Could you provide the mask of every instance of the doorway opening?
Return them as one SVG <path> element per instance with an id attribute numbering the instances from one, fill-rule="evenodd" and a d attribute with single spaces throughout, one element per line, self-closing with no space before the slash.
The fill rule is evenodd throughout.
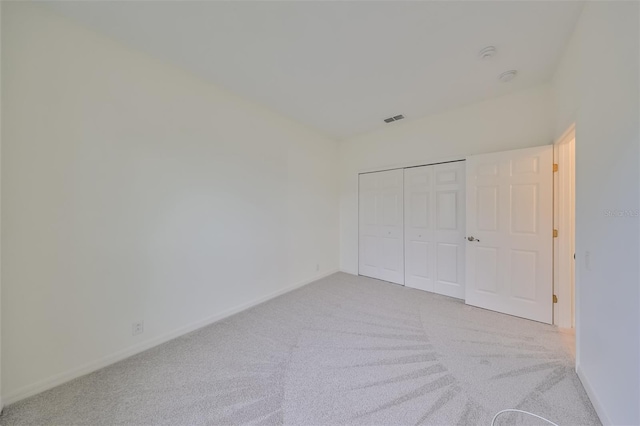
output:
<path id="1" fill-rule="evenodd" d="M 554 162 L 557 166 L 557 170 L 554 174 L 554 237 L 557 230 L 557 238 L 554 238 L 554 302 L 554 324 L 560 328 L 567 329 L 575 329 L 575 125 L 573 125 L 554 143 Z"/>

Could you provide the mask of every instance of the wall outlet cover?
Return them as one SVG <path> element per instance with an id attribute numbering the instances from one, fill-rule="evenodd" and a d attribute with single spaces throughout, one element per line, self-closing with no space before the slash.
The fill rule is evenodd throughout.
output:
<path id="1" fill-rule="evenodd" d="M 142 320 L 141 322 L 137 322 L 132 324 L 132 334 L 133 336 L 141 334 L 144 332 L 144 323 Z"/>

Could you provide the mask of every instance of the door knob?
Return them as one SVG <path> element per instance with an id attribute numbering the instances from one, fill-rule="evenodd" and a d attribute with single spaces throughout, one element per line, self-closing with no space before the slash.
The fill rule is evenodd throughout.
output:
<path id="1" fill-rule="evenodd" d="M 467 241 L 475 241 L 480 242 L 480 240 L 475 238 L 476 237 L 470 236 L 466 238 L 469 240 Z"/>

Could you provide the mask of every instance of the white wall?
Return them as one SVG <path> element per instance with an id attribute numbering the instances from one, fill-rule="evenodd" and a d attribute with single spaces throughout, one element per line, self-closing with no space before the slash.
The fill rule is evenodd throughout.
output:
<path id="1" fill-rule="evenodd" d="M 2 364 L 1 351 L 2 333 L 1 320 L 2 316 L 1 301 L 2 288 L 1 279 L 2 275 L 1 270 L 1 243 L 0 246 L 0 413 L 4 406 L 4 402 L 2 396 L 2 388 L 1 384 L 2 380 L 2 370 L 1 366 Z M 2 142 L 1 144 L 2 126 L 2 117 L 1 106 L 2 102 L 0 101 L 0 242 L 1 240 L 1 172 L 1 150 Z M 2 28 L 1 22 L 2 22 L 2 3 L 0 0 L 0 81 L 1 83 L 1 71 L 2 67 L 1 54 L 2 49 L 1 48 L 2 44 L 1 40 Z M 2 99 L 2 86 L 0 83 L 0 100 Z"/>
<path id="2" fill-rule="evenodd" d="M 338 269 L 338 225 L 337 144 L 270 111 L 202 81 L 178 68 L 162 63 L 27 3 L 3 3 L 2 30 L 3 141 L 2 170 L 2 391 L 8 403 L 210 321 L 234 309 Z M 144 320 L 145 334 L 131 337 L 132 322 Z"/>
<path id="3" fill-rule="evenodd" d="M 382 130 L 349 139 L 340 145 L 340 270 L 356 274 L 358 269 L 358 172 L 427 163 L 433 161 L 464 158 L 468 155 L 529 147 L 552 143 L 553 126 L 552 117 L 552 96 L 550 87 L 545 85 L 422 119 L 402 121 L 390 124 Z"/>
<path id="4" fill-rule="evenodd" d="M 639 140 L 639 4 L 635 2 L 588 2 L 553 81 L 556 117 L 555 135 L 559 136 L 572 122 L 576 123 L 576 286 L 577 367 L 578 372 L 604 424 L 640 424 L 640 277 L 638 272 L 640 227 L 637 212 L 640 207 Z M 607 217 L 606 210 L 632 211 L 622 217 Z M 586 261 L 587 251 L 590 255 L 589 267 Z"/>

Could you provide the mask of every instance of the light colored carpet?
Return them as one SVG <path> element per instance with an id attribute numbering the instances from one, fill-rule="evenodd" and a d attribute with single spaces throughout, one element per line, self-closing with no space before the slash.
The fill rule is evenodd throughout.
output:
<path id="1" fill-rule="evenodd" d="M 202 424 L 327 425 L 350 424 L 410 425 L 421 424 L 454 425 L 489 425 L 494 414 L 504 408 L 517 408 L 537 413 L 561 425 L 588 425 L 600 423 L 575 371 L 570 342 L 553 327 L 463 305 L 461 301 L 371 279 L 339 273 L 96 372 L 5 408 L 2 425 L 27 424 L 75 425 L 134 424 L 198 425 Z M 519 414 L 501 416 L 498 424 L 544 424 Z"/>

